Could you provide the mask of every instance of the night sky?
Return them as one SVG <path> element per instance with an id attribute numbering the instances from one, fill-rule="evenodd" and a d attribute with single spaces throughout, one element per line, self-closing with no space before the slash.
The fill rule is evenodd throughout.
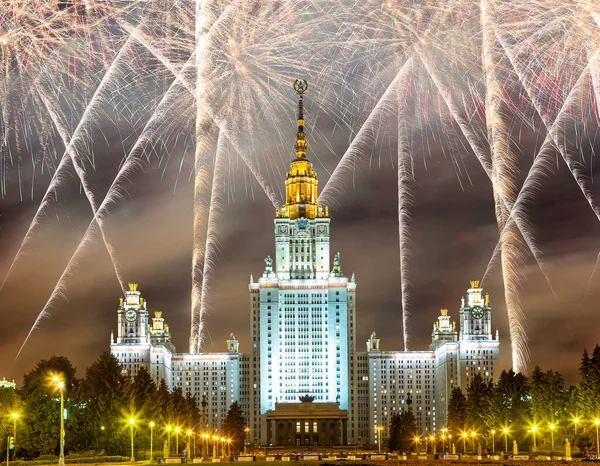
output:
<path id="1" fill-rule="evenodd" d="M 72 360 L 80 376 L 101 351 L 108 350 L 111 331 L 116 332 L 118 299 L 122 294 L 104 246 L 97 236 L 68 280 L 65 299 L 59 299 L 13 366 L 18 350 L 91 219 L 89 207 L 73 172 L 64 184 L 0 294 L 0 315 L 2 319 L 0 375 L 17 381 L 41 359 L 63 354 Z M 597 323 L 600 273 L 592 279 L 588 295 L 584 297 L 600 246 L 600 225 L 562 159 L 528 208 L 533 232 L 546 261 L 558 301 L 554 297 L 533 259 L 526 257 L 522 294 L 532 364 L 561 371 L 568 383 L 576 383 L 580 353 L 600 341 Z M 427 350 L 433 323 L 442 308 L 448 308 L 455 319 L 470 280 L 482 277 L 498 239 L 491 184 L 473 154 L 465 152 L 465 166 L 471 180 L 460 184 L 454 169 L 439 147 L 433 146 L 428 154 L 416 156 L 411 229 L 410 274 L 411 291 L 410 318 L 411 350 Z M 162 310 L 179 351 L 188 351 L 193 202 L 192 159 L 186 160 L 176 188 L 177 165 L 162 173 L 156 159 L 132 177 L 127 187 L 128 197 L 118 204 L 105 223 L 127 280 L 136 282 L 151 311 Z M 341 268 L 348 277 L 355 271 L 357 283 L 358 348 L 364 350 L 369 333 L 376 330 L 383 350 L 403 350 L 399 262 L 396 164 L 393 143 L 372 146 L 372 159 L 359 164 L 331 209 L 331 252 L 341 252 Z M 274 252 L 273 224 L 274 208 L 259 187 L 248 182 L 249 177 L 238 162 L 238 170 L 228 182 L 234 199 L 226 199 L 219 231 L 222 250 L 211 287 L 205 351 L 225 351 L 225 339 L 234 331 L 243 353 L 249 350 L 249 319 L 248 283 L 251 272 L 256 280 L 264 270 L 264 258 Z M 37 176 L 35 200 L 20 200 L 13 172 L 6 197 L 0 200 L 0 272 L 3 279 L 50 178 Z M 115 127 L 107 124 L 94 140 L 97 169 L 90 172 L 93 188 L 104 194 L 118 168 L 124 150 Z M 482 287 L 491 295 L 493 327 L 500 328 L 500 368 L 511 367 L 511 351 L 500 267 L 496 266 Z M 322 130 L 330 136 L 335 155 L 317 143 L 308 128 L 309 158 L 315 162 L 321 189 L 348 145 L 347 136 L 331 130 L 324 121 Z M 295 98 L 290 88 L 289 113 L 284 119 L 289 161 L 293 157 Z M 531 164 L 533 144 L 524 139 L 520 162 L 522 176 Z M 279 194 L 284 186 L 284 176 L 268 178 Z M 30 191 L 32 180 L 24 173 L 24 186 Z M 280 144 L 275 138 L 264 144 Z M 287 164 L 277 162 L 283 172 Z M 176 161 L 182 157 L 173 149 Z"/>

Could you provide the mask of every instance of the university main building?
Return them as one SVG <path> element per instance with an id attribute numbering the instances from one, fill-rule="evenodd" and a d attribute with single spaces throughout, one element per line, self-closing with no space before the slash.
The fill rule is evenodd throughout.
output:
<path id="1" fill-rule="evenodd" d="M 299 88 L 298 129 L 295 147 L 296 154 L 286 178 L 286 204 L 276 211 L 274 222 L 275 248 L 273 257 L 266 257 L 264 273 L 256 282 L 251 278 L 249 289 L 251 335 L 249 352 L 240 353 L 237 339 L 231 334 L 222 353 L 177 353 L 161 311 L 155 311 L 150 318 L 147 303 L 133 283 L 119 303 L 117 339 L 111 338 L 111 353 L 118 359 L 127 375 L 134 377 L 143 366 L 157 382 L 164 378 L 170 390 L 178 387 L 187 395 L 195 397 L 201 407 L 203 429 L 220 431 L 230 405 L 237 400 L 241 405 L 251 432 L 249 439 L 254 445 L 340 445 L 378 442 L 376 426 L 384 427 L 380 434 L 385 441 L 391 414 L 412 409 L 422 434 L 438 432 L 447 422 L 447 409 L 451 388 L 458 386 L 464 389 L 477 372 L 485 378 L 498 378 L 499 332 L 492 333 L 490 300 L 474 280 L 461 301 L 458 325 L 443 308 L 433 327 L 431 344 L 428 351 L 383 351 L 374 331 L 361 351 L 356 347 L 356 280 L 343 275 L 338 252 L 331 261 L 329 208 L 317 203 L 317 176 L 310 161 L 306 158 L 307 144 L 304 131 L 302 88 Z"/>

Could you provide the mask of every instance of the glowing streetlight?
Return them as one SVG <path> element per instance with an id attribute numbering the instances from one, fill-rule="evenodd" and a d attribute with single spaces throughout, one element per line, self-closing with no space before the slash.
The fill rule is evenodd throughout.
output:
<path id="1" fill-rule="evenodd" d="M 130 457 L 131 462 L 135 462 L 134 454 L 134 450 L 133 431 L 133 427 L 135 423 L 135 419 L 131 416 L 129 419 L 130 430 L 131 450 L 131 459 Z"/>
<path id="2" fill-rule="evenodd" d="M 600 442 L 599 431 L 600 419 L 596 418 L 594 422 L 595 422 L 596 429 L 597 445 L 597 451 L 600 451 Z"/>
<path id="3" fill-rule="evenodd" d="M 169 425 L 168 424 L 166 429 L 168 434 L 168 456 L 170 456 L 171 452 L 171 433 L 172 427 Z"/>
<path id="4" fill-rule="evenodd" d="M 153 429 L 155 425 L 155 424 L 152 420 L 149 424 L 150 428 L 150 463 L 154 462 L 153 461 Z"/>
<path id="5" fill-rule="evenodd" d="M 463 445 L 463 453 L 466 453 L 466 439 L 468 435 L 466 432 L 464 432 L 462 433 Z"/>
<path id="6" fill-rule="evenodd" d="M 178 427 L 175 428 L 176 440 L 176 455 L 179 455 L 178 444 L 178 437 L 180 430 L 180 428 Z"/>
<path id="7" fill-rule="evenodd" d="M 536 442 L 536 435 L 537 427 L 538 426 L 534 425 L 531 427 L 531 431 L 533 436 L 533 449 L 534 453 L 535 453 L 537 449 Z"/>
<path id="8" fill-rule="evenodd" d="M 215 435 L 214 434 L 212 438 L 213 440 L 213 458 L 216 458 L 217 456 L 217 443 L 218 437 Z"/>
<path id="9" fill-rule="evenodd" d="M 60 449 L 59 460 L 59 466 L 65 466 L 64 457 L 65 429 L 64 426 L 64 393 L 65 383 L 59 376 L 55 375 L 52 379 L 53 382 L 56 386 L 60 393 L 60 434 L 59 445 Z"/>
<path id="10" fill-rule="evenodd" d="M 375 430 L 377 433 L 378 451 L 380 454 L 381 452 L 381 433 L 385 427 L 377 425 L 379 426 L 375 426 Z"/>
<path id="11" fill-rule="evenodd" d="M 415 436 L 414 438 L 415 446 L 416 444 L 416 448 L 417 458 L 419 454 L 419 446 L 420 440 L 419 436 Z"/>
<path id="12" fill-rule="evenodd" d="M 473 431 L 471 432 L 472 442 L 472 449 L 474 455 L 475 453 L 475 439 L 476 435 L 475 431 Z"/>
<path id="13" fill-rule="evenodd" d="M 447 430 L 447 428 L 442 428 L 442 451 L 445 452 L 445 442 Z"/>
<path id="14" fill-rule="evenodd" d="M 492 440 L 493 444 L 492 453 L 495 452 L 495 433 L 496 433 L 495 429 L 492 429 L 491 432 L 492 436 Z"/>
<path id="15" fill-rule="evenodd" d="M 244 432 L 245 432 L 244 445 L 244 455 L 246 455 L 247 451 L 248 435 L 250 431 L 250 429 L 249 427 L 245 427 Z"/>
<path id="16" fill-rule="evenodd" d="M 573 420 L 575 432 L 575 437 L 577 437 L 577 432 L 578 424 L 580 420 L 578 417 L 575 417 Z"/>
<path id="17" fill-rule="evenodd" d="M 509 431 L 508 428 L 505 427 L 503 430 L 504 435 L 505 439 L 505 453 L 507 453 L 507 435 Z"/>
<path id="18" fill-rule="evenodd" d="M 554 432 L 555 425 L 554 423 L 550 423 L 549 428 L 550 428 L 551 436 L 551 456 L 553 456 L 554 446 L 554 436 L 553 432 Z"/>
<path id="19" fill-rule="evenodd" d="M 435 436 L 433 435 L 431 435 L 430 440 L 432 447 L 431 446 L 432 454 L 434 453 L 435 443 Z"/>
<path id="20" fill-rule="evenodd" d="M 231 439 L 229 438 L 227 439 L 228 449 L 228 456 L 231 456 Z"/>

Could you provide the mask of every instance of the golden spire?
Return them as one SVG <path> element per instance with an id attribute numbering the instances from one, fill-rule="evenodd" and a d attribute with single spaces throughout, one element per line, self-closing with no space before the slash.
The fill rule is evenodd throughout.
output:
<path id="1" fill-rule="evenodd" d="M 294 88 L 299 96 L 297 126 L 297 137 L 295 146 L 296 156 L 299 159 L 306 158 L 307 143 L 304 131 L 303 101 L 303 95 L 308 88 L 308 84 L 306 80 L 301 81 L 297 79 L 294 84 Z"/>
<path id="2" fill-rule="evenodd" d="M 276 209 L 276 216 L 293 219 L 303 217 L 309 219 L 328 216 L 328 208 L 317 203 L 317 189 L 318 183 L 316 173 L 311 162 L 306 158 L 307 144 L 304 128 L 303 101 L 303 95 L 308 88 L 307 80 L 295 80 L 294 89 L 299 96 L 297 126 L 297 134 L 295 146 L 296 158 L 290 163 L 290 169 L 286 177 L 286 204 L 280 209 Z"/>

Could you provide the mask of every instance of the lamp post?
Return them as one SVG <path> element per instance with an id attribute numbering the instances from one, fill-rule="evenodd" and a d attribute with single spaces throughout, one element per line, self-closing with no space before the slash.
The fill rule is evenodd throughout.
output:
<path id="1" fill-rule="evenodd" d="M 379 426 L 379 425 L 375 427 L 375 432 L 376 430 L 377 434 L 378 452 L 381 453 L 381 433 L 383 430 L 383 426 Z"/>
<path id="2" fill-rule="evenodd" d="M 580 420 L 578 417 L 576 417 L 573 419 L 575 434 L 575 439 L 577 436 L 577 430 L 578 424 Z"/>
<path id="3" fill-rule="evenodd" d="M 492 453 L 496 452 L 495 451 L 495 433 L 496 433 L 495 429 L 493 429 L 491 430 L 492 438 Z"/>
<path id="4" fill-rule="evenodd" d="M 65 382 L 58 376 L 54 376 L 53 381 L 56 385 L 60 393 L 60 433 L 59 446 L 60 450 L 59 459 L 59 466 L 65 466 L 64 457 L 65 429 L 64 426 L 64 394 Z"/>
<path id="5" fill-rule="evenodd" d="M 435 446 L 435 437 L 433 434 L 430 438 L 431 443 L 432 447 L 431 446 L 432 454 L 436 453 L 435 452 L 434 450 Z"/>
<path id="6" fill-rule="evenodd" d="M 446 453 L 445 452 L 445 441 L 447 429 L 446 428 L 442 428 L 442 452 Z"/>
<path id="7" fill-rule="evenodd" d="M 428 453 L 428 440 L 429 440 L 427 435 L 424 436 L 425 442 L 425 455 L 429 454 Z"/>
<path id="8" fill-rule="evenodd" d="M 14 411 L 11 415 L 13 419 L 13 443 L 14 447 L 13 454 L 13 461 L 16 455 L 16 423 L 19 416 L 19 414 L 15 412 Z"/>
<path id="9" fill-rule="evenodd" d="M 191 431 L 189 428 L 186 433 L 188 437 L 187 444 L 189 449 L 190 447 L 191 449 L 191 441 L 190 443 L 191 435 Z M 190 457 L 193 456 L 189 453 L 188 453 Z"/>
<path id="10" fill-rule="evenodd" d="M 535 425 L 534 424 L 531 428 L 532 436 L 533 434 L 533 452 L 535 453 L 537 449 L 536 442 L 536 436 L 537 426 Z"/>
<path id="11" fill-rule="evenodd" d="M 133 427 L 135 423 L 135 419 L 131 416 L 129 419 L 130 430 L 131 450 L 131 462 L 135 462 L 134 454 L 134 450 L 133 431 Z"/>
<path id="12" fill-rule="evenodd" d="M 595 422 L 596 430 L 596 441 L 597 439 L 596 446 L 596 451 L 600 451 L 600 442 L 599 431 L 600 419 L 596 418 L 594 422 Z"/>
<path id="13" fill-rule="evenodd" d="M 152 420 L 149 424 L 150 428 L 150 463 L 154 462 L 153 461 L 153 429 L 155 425 L 155 424 Z"/>
<path id="14" fill-rule="evenodd" d="M 169 425 L 167 425 L 168 443 L 168 456 L 170 456 L 171 452 L 171 433 L 172 427 Z"/>
<path id="15" fill-rule="evenodd" d="M 466 453 L 466 443 L 467 433 L 465 432 L 462 433 L 463 443 L 463 454 Z"/>
<path id="16" fill-rule="evenodd" d="M 503 431 L 505 439 L 505 455 L 507 452 L 507 440 L 508 428 L 504 428 Z"/>
<path id="17" fill-rule="evenodd" d="M 228 456 L 231 456 L 231 440 L 229 437 L 227 440 L 227 444 L 228 448 L 227 450 L 228 452 Z"/>
<path id="18" fill-rule="evenodd" d="M 414 441 L 415 441 L 417 457 L 418 457 L 419 453 L 419 444 L 420 438 L 417 436 L 415 436 Z"/>
<path id="19" fill-rule="evenodd" d="M 179 455 L 178 444 L 178 437 L 180 430 L 180 428 L 178 427 L 175 428 L 176 438 L 176 455 Z"/>
<path id="20" fill-rule="evenodd" d="M 549 428 L 550 428 L 551 436 L 551 455 L 549 456 L 553 457 L 554 447 L 554 437 L 553 433 L 555 426 L 555 424 L 554 423 L 550 423 Z"/>
<path id="21" fill-rule="evenodd" d="M 213 435 L 213 458 L 216 458 L 217 456 L 217 441 L 218 437 L 215 435 Z"/>
<path id="22" fill-rule="evenodd" d="M 250 431 L 250 429 L 249 427 L 245 427 L 244 432 L 245 432 L 244 445 L 244 455 L 246 455 L 247 451 L 248 435 Z"/>
<path id="23" fill-rule="evenodd" d="M 475 439 L 476 435 L 475 431 L 473 431 L 471 432 L 472 442 L 472 449 L 474 455 L 475 453 Z"/>

